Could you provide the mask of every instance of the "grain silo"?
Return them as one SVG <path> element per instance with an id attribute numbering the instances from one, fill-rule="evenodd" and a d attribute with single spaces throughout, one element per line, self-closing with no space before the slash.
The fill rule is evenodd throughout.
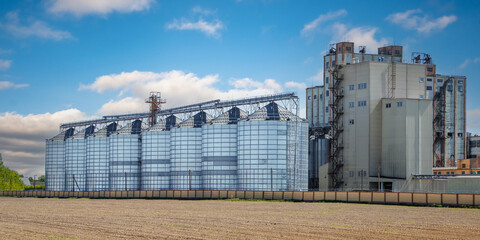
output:
<path id="1" fill-rule="evenodd" d="M 65 191 L 65 140 L 73 135 L 74 131 L 74 128 L 69 128 L 56 136 L 50 139 L 46 139 L 46 150 L 45 165 L 46 185 L 45 187 L 47 191 Z"/>
<path id="2" fill-rule="evenodd" d="M 139 190 L 140 186 L 141 140 L 142 122 L 141 120 L 136 120 L 127 124 L 116 132 L 109 136 L 109 190 Z"/>
<path id="3" fill-rule="evenodd" d="M 202 171 L 202 126 L 213 118 L 210 115 L 202 111 L 179 124 L 179 126 L 171 130 L 171 179 L 171 189 L 180 190 L 195 190 L 202 189 L 202 181 L 201 177 Z"/>
<path id="4" fill-rule="evenodd" d="M 177 123 L 177 118 L 173 115 L 172 115 L 161 121 L 142 133 L 142 153 L 141 176 L 141 190 L 168 190 L 170 186 L 170 131 Z"/>
<path id="5" fill-rule="evenodd" d="M 238 123 L 238 160 L 239 190 L 299 190 L 306 191 L 308 187 L 307 175 L 308 171 L 308 159 L 307 155 L 308 147 L 308 123 L 298 117 L 294 114 L 272 102 L 252 114 Z"/>
<path id="6" fill-rule="evenodd" d="M 241 110 L 237 107 L 233 107 L 233 108 L 217 117 L 209 123 L 204 125 L 202 129 L 202 180 L 203 188 L 207 190 L 237 190 L 237 141 L 237 124 L 240 119 L 247 117 L 247 113 Z"/>
<path id="7" fill-rule="evenodd" d="M 116 131 L 117 125 L 116 123 L 111 123 L 104 128 L 87 137 L 86 142 L 87 149 L 86 158 L 86 171 L 87 187 L 87 191 L 104 191 L 109 190 L 109 147 L 108 138 L 112 133 Z"/>
<path id="8" fill-rule="evenodd" d="M 86 145 L 86 138 L 94 132 L 95 126 L 89 126 L 75 134 L 71 137 L 65 140 L 65 162 L 66 164 L 65 169 L 66 175 L 65 190 L 70 191 L 86 191 L 86 154 L 87 150 Z"/>

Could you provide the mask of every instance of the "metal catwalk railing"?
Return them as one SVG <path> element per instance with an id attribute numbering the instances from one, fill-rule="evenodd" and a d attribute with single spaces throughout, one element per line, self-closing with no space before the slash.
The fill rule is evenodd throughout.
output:
<path id="1" fill-rule="evenodd" d="M 294 99 L 299 98 L 293 93 L 281 93 L 277 94 L 241 99 L 224 101 L 218 100 L 213 100 L 184 106 L 161 110 L 157 112 L 156 116 L 164 116 L 174 114 L 188 113 L 221 108 L 256 104 L 275 101 Z M 114 115 L 104 116 L 100 119 L 96 119 L 76 122 L 62 124 L 59 129 L 66 129 L 74 127 L 83 126 L 113 122 L 114 121 L 123 121 L 144 118 L 148 118 L 150 113 L 146 112 L 144 113 L 138 113 L 118 115 Z"/>

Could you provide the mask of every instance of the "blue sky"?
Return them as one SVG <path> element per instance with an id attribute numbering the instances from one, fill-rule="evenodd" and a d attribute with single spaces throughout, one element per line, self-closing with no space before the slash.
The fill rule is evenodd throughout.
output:
<path id="1" fill-rule="evenodd" d="M 301 97 L 302 109 L 304 105 L 305 87 L 321 84 L 323 56 L 330 43 L 344 40 L 356 42 L 356 46 L 366 45 L 369 52 L 375 52 L 377 47 L 389 44 L 404 45 L 404 58 L 409 59 L 412 51 L 430 53 L 439 73 L 467 76 L 467 105 L 469 131 L 480 133 L 480 95 L 474 93 L 480 86 L 476 78 L 480 73 L 480 47 L 477 40 L 480 36 L 480 3 L 476 1 L 403 1 L 400 5 L 393 2 L 337 1 L 298 1 L 276 0 L 211 1 L 109 0 L 0 1 L 0 150 L 7 165 L 27 175 L 40 174 L 44 171 L 44 140 L 56 134 L 60 123 L 110 114 L 145 111 L 147 107 L 143 102 L 149 91 L 161 91 L 169 107 L 216 98 L 235 98 L 293 90 Z"/>

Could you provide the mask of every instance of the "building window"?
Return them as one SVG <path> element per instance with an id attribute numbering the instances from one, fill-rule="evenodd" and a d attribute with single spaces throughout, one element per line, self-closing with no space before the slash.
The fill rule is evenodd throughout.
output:
<path id="1" fill-rule="evenodd" d="M 391 108 L 391 103 L 387 103 L 386 106 L 386 108 Z"/>
<path id="2" fill-rule="evenodd" d="M 327 85 L 329 82 L 329 77 L 326 77 L 325 81 Z"/>
<path id="3" fill-rule="evenodd" d="M 458 84 L 463 84 L 463 80 L 458 80 Z"/>
<path id="4" fill-rule="evenodd" d="M 465 171 L 462 171 L 462 174 L 465 174 Z"/>
<path id="5" fill-rule="evenodd" d="M 438 83 L 442 83 L 443 81 L 443 79 L 437 79 L 437 80 Z"/>
<path id="6" fill-rule="evenodd" d="M 317 99 L 317 95 L 314 95 L 314 99 Z"/>
<path id="7" fill-rule="evenodd" d="M 427 89 L 428 90 L 432 90 L 432 86 L 427 86 L 426 90 Z"/>
<path id="8" fill-rule="evenodd" d="M 452 170 L 451 175 L 454 175 L 454 172 Z"/>
<path id="9" fill-rule="evenodd" d="M 353 177 L 354 176 L 354 172 L 353 171 L 349 171 L 349 177 Z M 348 50 L 348 47 L 347 48 Z"/>
<path id="10" fill-rule="evenodd" d="M 458 86 L 458 90 L 459 92 L 463 92 L 463 86 Z"/>
<path id="11" fill-rule="evenodd" d="M 397 107 L 402 107 L 403 106 L 403 102 L 397 102 Z"/>
<path id="12" fill-rule="evenodd" d="M 367 85 L 366 83 L 361 83 L 359 84 L 358 85 L 358 89 L 364 89 L 368 86 Z"/>
<path id="13" fill-rule="evenodd" d="M 424 95 L 420 95 L 420 99 L 424 99 Z"/>
<path id="14" fill-rule="evenodd" d="M 395 54 L 396 55 L 400 54 L 400 51 L 398 50 L 394 50 Z"/>
<path id="15" fill-rule="evenodd" d="M 346 47 L 347 52 L 348 51 L 351 51 L 351 47 Z"/>
<path id="16" fill-rule="evenodd" d="M 319 97 L 321 99 L 323 99 L 323 94 L 320 94 Z"/>
<path id="17" fill-rule="evenodd" d="M 326 62 L 326 67 L 328 70 L 329 66 L 329 62 Z"/>
<path id="18" fill-rule="evenodd" d="M 308 96 L 308 100 L 311 100 L 311 96 Z"/>
<path id="19" fill-rule="evenodd" d="M 349 90 L 354 90 L 354 85 L 349 85 Z"/>
<path id="20" fill-rule="evenodd" d="M 427 69 L 428 72 L 433 72 L 433 68 L 429 67 Z"/>
<path id="21" fill-rule="evenodd" d="M 474 171 L 472 171 L 472 174 L 476 174 L 476 172 Z"/>
<path id="22" fill-rule="evenodd" d="M 349 102 L 349 107 L 352 108 L 354 107 L 354 102 Z"/>
<path id="23" fill-rule="evenodd" d="M 452 134 L 454 133 L 451 132 L 447 133 L 448 138 L 449 137 L 452 137 L 454 135 Z"/>
<path id="24" fill-rule="evenodd" d="M 326 108 L 325 106 L 325 112 L 328 113 L 329 109 L 328 105 Z"/>
<path id="25" fill-rule="evenodd" d="M 462 164 L 462 168 L 466 168 L 466 164 Z"/>
<path id="26" fill-rule="evenodd" d="M 367 105 L 367 102 L 365 101 L 358 101 L 358 107 L 365 106 Z"/>
<path id="27" fill-rule="evenodd" d="M 458 133 L 458 135 L 457 133 L 458 137 L 463 137 L 463 133 Z"/>
<path id="28" fill-rule="evenodd" d="M 424 78 L 422 77 L 420 77 L 420 82 L 423 83 L 424 82 Z"/>
<path id="29" fill-rule="evenodd" d="M 427 82 L 432 82 L 434 80 L 431 78 L 427 78 Z"/>
<path id="30" fill-rule="evenodd" d="M 349 125 L 354 125 L 354 119 L 350 119 L 349 121 Z"/>
<path id="31" fill-rule="evenodd" d="M 329 97 L 329 90 L 326 90 L 326 97 Z"/>
<path id="32" fill-rule="evenodd" d="M 332 61 L 332 67 L 335 66 L 336 62 L 334 61 L 336 60 Z"/>

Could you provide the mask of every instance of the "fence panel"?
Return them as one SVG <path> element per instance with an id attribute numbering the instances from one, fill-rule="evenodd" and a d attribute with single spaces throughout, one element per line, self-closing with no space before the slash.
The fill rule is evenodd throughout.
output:
<path id="1" fill-rule="evenodd" d="M 306 201 L 314 201 L 314 192 L 303 192 L 303 200 Z"/>
<path id="2" fill-rule="evenodd" d="M 472 194 L 458 194 L 458 205 L 461 206 L 473 206 L 474 204 L 474 195 Z"/>
<path id="3" fill-rule="evenodd" d="M 442 198 L 443 202 L 442 205 L 455 206 L 459 205 L 458 204 L 458 195 L 456 194 L 442 194 Z"/>
<path id="4" fill-rule="evenodd" d="M 425 205 L 429 204 L 427 202 L 427 194 L 425 193 L 413 193 L 413 204 L 420 205 Z"/>
<path id="5" fill-rule="evenodd" d="M 348 192 L 337 192 L 336 195 L 336 201 L 348 202 L 348 200 L 347 196 Z"/>

